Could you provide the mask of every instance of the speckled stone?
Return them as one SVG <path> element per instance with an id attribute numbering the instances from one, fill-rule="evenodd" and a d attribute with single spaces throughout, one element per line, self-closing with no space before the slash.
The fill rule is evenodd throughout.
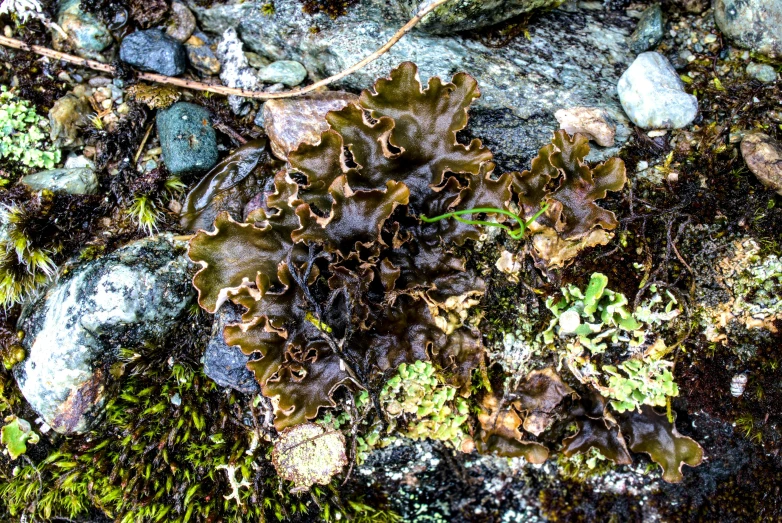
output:
<path id="1" fill-rule="evenodd" d="M 171 5 L 171 20 L 166 29 L 166 34 L 171 37 L 180 42 L 185 42 L 192 34 L 196 27 L 196 19 L 192 12 L 181 2 L 174 1 Z"/>
<path id="2" fill-rule="evenodd" d="M 202 107 L 188 102 L 178 102 L 167 109 L 159 112 L 156 119 L 158 135 L 161 144 L 163 159 L 166 166 L 171 173 L 177 176 L 192 176 L 206 173 L 218 162 L 218 153 L 215 133 L 209 111 Z"/>
<path id="3" fill-rule="evenodd" d="M 119 347 L 159 340 L 169 331 L 171 323 L 184 315 L 195 300 L 195 293 L 191 283 L 191 267 L 185 253 L 186 245 L 173 239 L 172 235 L 161 235 L 134 242 L 108 255 L 82 265 L 59 280 L 41 297 L 23 310 L 17 327 L 26 333 L 22 343 L 29 357 L 13 369 L 22 394 L 35 411 L 57 432 L 63 434 L 85 433 L 99 419 L 106 399 L 109 395 L 112 379 L 108 369 L 116 360 Z"/>
<path id="4" fill-rule="evenodd" d="M 721 31 L 736 44 L 769 57 L 782 57 L 782 0 L 713 0 L 714 19 Z"/>
<path id="5" fill-rule="evenodd" d="M 34 191 L 47 189 L 53 192 L 60 192 L 77 195 L 92 194 L 97 193 L 98 187 L 98 180 L 93 168 L 83 167 L 85 168 L 65 168 L 43 171 L 25 176 L 20 181 Z"/>
<path id="6" fill-rule="evenodd" d="M 185 46 L 189 62 L 194 69 L 204 76 L 209 76 L 218 74 L 221 69 L 221 65 L 215 54 L 209 46 L 206 36 L 200 33 L 195 33 L 185 42 Z"/>
<path id="7" fill-rule="evenodd" d="M 52 30 L 53 46 L 57 49 L 64 49 L 71 50 L 80 56 L 94 58 L 111 44 L 113 40 L 107 27 L 93 14 L 83 11 L 80 7 L 80 0 L 65 0 L 60 3 L 57 12 L 57 23 L 69 37 L 66 41 L 59 31 Z"/>
<path id="8" fill-rule="evenodd" d="M 662 10 L 660 4 L 654 4 L 646 9 L 642 14 L 639 20 L 635 30 L 631 36 L 630 41 L 631 50 L 636 53 L 641 53 L 657 46 L 664 36 L 664 19 Z"/>

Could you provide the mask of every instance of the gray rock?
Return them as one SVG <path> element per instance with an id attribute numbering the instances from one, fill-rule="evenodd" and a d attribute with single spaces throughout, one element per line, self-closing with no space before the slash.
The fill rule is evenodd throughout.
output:
<path id="1" fill-rule="evenodd" d="M 693 121 L 698 112 L 698 103 L 695 97 L 685 92 L 684 85 L 667 59 L 661 54 L 654 52 L 647 52 L 641 54 L 625 72 L 618 82 L 617 89 L 620 101 L 627 115 L 633 123 L 644 129 L 667 129 L 684 127 Z"/>
<path id="2" fill-rule="evenodd" d="M 406 59 L 417 63 L 423 80 L 436 75 L 449 79 L 458 71 L 466 71 L 478 80 L 482 95 L 471 108 L 468 133 L 479 138 L 492 149 L 501 169 L 528 169 L 528 162 L 549 139 L 558 125 L 552 114 L 561 107 L 584 106 L 606 109 L 617 121 L 617 147 L 625 142 L 629 133 L 615 90 L 620 73 L 632 60 L 627 39 L 635 23 L 620 10 L 604 17 L 602 11 L 580 11 L 573 13 L 555 10 L 539 16 L 529 27 L 530 39 L 519 37 L 501 48 L 490 48 L 473 39 L 461 36 L 437 37 L 416 31 L 407 34 L 387 54 L 332 86 L 353 92 L 373 86 L 374 81 Z M 297 0 L 275 0 L 275 14 L 267 17 L 260 13 L 259 2 L 215 5 L 207 9 L 198 7 L 193 0 L 186 0 L 205 31 L 220 34 L 233 27 L 248 49 L 271 60 L 296 60 L 306 67 L 311 79 L 315 80 L 340 72 L 379 47 L 409 19 L 383 0 L 366 0 L 351 6 L 346 15 L 334 20 L 324 15 L 306 16 Z M 598 151 L 603 157 L 616 153 L 616 147 Z M 314 24 L 321 30 L 316 35 L 309 32 Z"/>
<path id="3" fill-rule="evenodd" d="M 298 85 L 307 77 L 307 72 L 303 65 L 298 62 L 290 60 L 280 60 L 272 63 L 260 71 L 258 76 L 260 80 L 266 83 L 273 84 L 281 83 L 289 87 Z"/>
<path id="4" fill-rule="evenodd" d="M 120 59 L 129 64 L 143 71 L 148 71 L 168 76 L 176 76 L 184 73 L 187 63 L 187 56 L 183 44 L 158 29 L 150 29 L 143 31 L 137 31 L 125 37 L 120 46 Z"/>
<path id="5" fill-rule="evenodd" d="M 208 76 L 218 74 L 221 69 L 221 64 L 210 47 L 206 36 L 199 32 L 195 32 L 185 43 L 185 46 L 189 62 L 201 75 Z"/>
<path id="6" fill-rule="evenodd" d="M 237 323 L 241 322 L 241 314 L 236 306 L 226 302 L 218 311 L 213 324 L 212 333 L 204 354 L 204 373 L 219 385 L 224 387 L 228 387 L 246 394 L 256 394 L 260 389 L 254 375 L 246 366 L 251 357 L 244 354 L 238 346 L 227 346 L 223 336 L 223 330 L 227 324 Z"/>
<path id="7" fill-rule="evenodd" d="M 80 266 L 57 282 L 42 297 L 25 308 L 17 326 L 26 333 L 22 343 L 29 356 L 13 370 L 23 395 L 37 413 L 56 431 L 62 434 L 85 433 L 100 416 L 104 402 L 111 390 L 111 375 L 108 370 L 116 360 L 118 349 L 161 339 L 169 330 L 171 323 L 184 315 L 195 298 L 184 243 L 175 241 L 171 235 L 163 235 L 134 242 L 108 255 Z"/>
<path id="8" fill-rule="evenodd" d="M 65 168 L 43 171 L 25 176 L 20 181 L 34 191 L 47 189 L 53 192 L 62 192 L 75 195 L 94 194 L 98 191 L 98 179 L 93 169 L 88 167 L 81 168 Z"/>
<path id="9" fill-rule="evenodd" d="M 249 66 L 249 62 L 243 51 L 243 43 L 238 37 L 236 30 L 232 28 L 228 28 L 223 32 L 221 40 L 217 48 L 217 55 L 221 64 L 220 78 L 225 86 L 259 91 L 260 81 L 255 70 Z M 234 113 L 241 115 L 247 114 L 251 107 L 246 98 L 232 95 L 228 97 L 229 104 Z"/>
<path id="10" fill-rule="evenodd" d="M 171 37 L 180 42 L 185 42 L 192 34 L 196 27 L 196 21 L 195 17 L 189 9 L 181 2 L 174 1 L 171 5 L 171 20 L 166 29 L 166 34 Z"/>
<path id="11" fill-rule="evenodd" d="M 53 47 L 60 50 L 71 50 L 80 56 L 88 58 L 98 58 L 100 52 L 107 48 L 113 40 L 107 27 L 93 14 L 83 11 L 80 6 L 80 0 L 64 0 L 59 3 L 57 14 L 57 22 L 61 29 L 69 36 L 66 40 L 58 30 L 52 30 Z"/>
<path id="12" fill-rule="evenodd" d="M 358 101 L 358 97 L 351 93 L 330 91 L 323 93 L 316 93 L 307 96 L 288 99 L 270 100 L 266 102 L 259 114 L 263 116 L 260 124 L 264 129 L 269 139 L 272 151 L 278 158 L 285 160 L 290 152 L 294 150 L 302 143 L 316 144 L 320 139 L 320 134 L 329 128 L 328 124 L 325 120 L 326 113 L 342 109 L 349 103 Z"/>
<path id="13" fill-rule="evenodd" d="M 418 25 L 419 29 L 436 34 L 451 34 L 455 32 L 476 29 L 490 26 L 511 18 L 537 9 L 552 8 L 561 4 L 563 0 L 459 0 L 448 2 L 434 10 L 434 12 L 424 17 Z M 417 0 L 394 0 L 403 14 L 409 19 L 419 12 L 428 2 Z"/>
<path id="14" fill-rule="evenodd" d="M 747 74 L 761 82 L 766 83 L 771 83 L 775 82 L 777 78 L 777 74 L 775 70 L 772 66 L 764 64 L 751 63 L 747 65 L 746 70 Z"/>
<path id="15" fill-rule="evenodd" d="M 207 173 L 218 161 L 218 153 L 215 133 L 209 111 L 202 107 L 188 102 L 179 102 L 165 110 L 159 111 L 156 120 L 158 135 L 161 144 L 163 159 L 168 170 L 173 174 L 179 176 L 197 175 Z"/>
<path id="16" fill-rule="evenodd" d="M 713 0 L 713 8 L 715 21 L 722 32 L 737 45 L 773 58 L 782 56 L 782 0 Z"/>
<path id="17" fill-rule="evenodd" d="M 657 46 L 664 36 L 664 20 L 662 10 L 660 4 L 654 4 L 646 9 L 642 14 L 635 30 L 631 36 L 630 45 L 633 52 L 637 53 L 641 53 Z"/>

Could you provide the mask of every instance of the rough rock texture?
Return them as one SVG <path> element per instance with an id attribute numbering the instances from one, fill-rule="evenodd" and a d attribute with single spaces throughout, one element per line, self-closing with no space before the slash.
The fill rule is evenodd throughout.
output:
<path id="1" fill-rule="evenodd" d="M 581 107 L 575 107 L 568 109 L 563 109 L 556 112 L 555 116 L 560 125 L 560 128 L 572 135 L 576 133 L 581 133 L 586 135 L 592 140 L 600 146 L 609 147 L 614 145 L 616 130 L 616 126 L 605 111 L 597 108 Z"/>
<path id="2" fill-rule="evenodd" d="M 163 235 L 134 242 L 108 255 L 81 266 L 60 280 L 42 297 L 25 308 L 17 326 L 26 333 L 22 343 L 29 357 L 13 370 L 23 395 L 40 416 L 57 432 L 64 434 L 86 432 L 99 415 L 110 385 L 110 369 L 120 347 L 130 347 L 160 338 L 166 334 L 171 323 L 182 315 L 195 299 L 184 243 L 174 241 L 172 235 Z"/>
<path id="3" fill-rule="evenodd" d="M 746 70 L 747 74 L 764 83 L 773 83 L 777 78 L 777 74 L 773 66 L 763 64 L 751 63 L 747 65 Z"/>
<path id="4" fill-rule="evenodd" d="M 196 27 L 196 21 L 195 17 L 192 13 L 183 3 L 174 1 L 171 5 L 171 20 L 166 29 L 166 34 L 181 42 L 185 42 L 192 34 Z"/>
<path id="5" fill-rule="evenodd" d="M 122 41 L 120 48 L 120 59 L 136 68 L 168 76 L 176 76 L 184 73 L 187 65 L 187 56 L 183 44 L 156 28 L 144 31 L 137 31 L 125 37 Z"/>
<path id="6" fill-rule="evenodd" d="M 662 10 L 659 4 L 654 4 L 646 9 L 641 16 L 636 29 L 631 36 L 630 46 L 634 53 L 641 53 L 655 47 L 662 39 L 664 35 L 664 20 Z"/>
<path id="7" fill-rule="evenodd" d="M 359 100 L 356 95 L 344 92 L 333 91 L 324 93 L 317 93 L 303 97 L 289 99 L 269 100 L 263 105 L 263 126 L 268 137 L 274 155 L 283 160 L 287 159 L 287 155 L 302 143 L 316 144 L 320 139 L 321 133 L 329 127 L 324 117 L 329 111 L 342 109 L 346 104 Z"/>
<path id="8" fill-rule="evenodd" d="M 221 69 L 221 65 L 215 54 L 210 47 L 206 36 L 199 32 L 195 32 L 185 43 L 185 46 L 189 62 L 193 68 L 197 70 L 201 75 L 208 76 L 218 74 Z"/>
<path id="9" fill-rule="evenodd" d="M 167 109 L 159 112 L 156 119 L 158 135 L 160 140 L 164 162 L 171 173 L 178 176 L 196 175 L 208 172 L 218 162 L 218 153 L 215 132 L 213 128 L 209 111 L 200 106 L 186 102 L 179 102 Z"/>
<path id="10" fill-rule="evenodd" d="M 744 137 L 741 143 L 741 149 L 742 155 L 749 168 L 761 183 L 782 195 L 782 145 L 771 137 L 762 133 L 750 133 Z"/>
<path id="11" fill-rule="evenodd" d="M 220 78 L 225 86 L 253 90 L 259 90 L 260 81 L 255 70 L 250 67 L 248 60 L 243 52 L 243 45 L 236 32 L 232 27 L 222 32 L 222 38 L 217 47 L 217 55 L 221 64 Z M 230 95 L 228 99 L 231 109 L 237 114 L 243 115 L 249 111 L 250 105 L 246 98 Z"/>
<path id="12" fill-rule="evenodd" d="M 423 18 L 419 27 L 428 32 L 438 34 L 447 34 L 490 26 L 524 13 L 539 9 L 557 7 L 565 0 L 455 0 L 439 7 L 432 13 Z M 393 0 L 399 6 L 407 18 L 411 18 L 429 2 L 413 0 Z"/>
<path id="13" fill-rule="evenodd" d="M 523 170 L 540 147 L 549 141 L 556 126 L 554 112 L 560 108 L 579 105 L 605 108 L 618 124 L 617 141 L 620 146 L 629 134 L 615 90 L 618 77 L 631 61 L 628 38 L 636 23 L 621 12 L 581 11 L 574 13 L 556 10 L 540 16 L 529 26 L 530 40 L 520 37 L 501 48 L 489 48 L 477 40 L 460 36 L 438 37 L 415 31 L 407 35 L 384 56 L 334 86 L 356 91 L 373 85 L 376 78 L 387 75 L 392 68 L 406 60 L 417 63 L 423 80 L 435 75 L 450 79 L 455 72 L 466 71 L 478 80 L 482 95 L 473 107 L 468 132 L 491 147 L 501 168 Z M 267 17 L 260 12 L 260 3 L 250 1 L 239 4 L 217 5 L 204 10 L 188 0 L 205 31 L 220 34 L 233 26 L 248 49 L 272 60 L 292 59 L 301 62 L 314 80 L 339 72 L 382 45 L 409 18 L 381 0 L 368 0 L 352 6 L 345 15 L 332 22 L 326 15 L 308 16 L 301 11 L 301 4 L 295 0 L 275 0 L 275 14 Z M 591 160 L 615 153 L 617 149 L 594 151 Z M 315 35 L 309 31 L 314 25 L 320 29 Z"/>
<path id="14" fill-rule="evenodd" d="M 81 56 L 88 58 L 99 58 L 99 53 L 112 43 L 112 38 L 108 28 L 94 15 L 80 9 L 80 0 L 65 0 L 60 2 L 57 12 L 57 23 L 68 36 L 67 41 L 58 30 L 52 30 L 53 46 L 59 50 L 71 50 Z"/>
<path id="15" fill-rule="evenodd" d="M 93 169 L 84 167 L 86 168 L 65 168 L 43 171 L 23 177 L 20 181 L 33 190 L 40 190 L 47 189 L 54 192 L 61 192 L 78 195 L 93 194 L 97 192 L 99 183 L 96 175 Z"/>
<path id="16" fill-rule="evenodd" d="M 773 58 L 782 56 L 782 0 L 714 0 L 713 5 L 715 20 L 721 31 L 735 43 L 740 46 Z"/>
<path id="17" fill-rule="evenodd" d="M 647 52 L 639 55 L 619 80 L 617 90 L 621 103 L 628 117 L 637 125 L 645 129 L 660 129 L 683 128 L 693 121 L 698 112 L 698 103 L 696 97 L 685 92 L 684 85 L 671 65 L 664 56 L 656 52 Z"/>
<path id="18" fill-rule="evenodd" d="M 251 357 L 244 354 L 238 346 L 228 346 L 224 340 L 223 331 L 227 324 L 241 322 L 241 314 L 237 307 L 230 303 L 225 303 L 217 313 L 213 324 L 211 336 L 204 354 L 204 373 L 219 385 L 224 387 L 228 387 L 243 393 L 250 394 L 256 393 L 260 390 L 252 372 L 246 366 Z"/>

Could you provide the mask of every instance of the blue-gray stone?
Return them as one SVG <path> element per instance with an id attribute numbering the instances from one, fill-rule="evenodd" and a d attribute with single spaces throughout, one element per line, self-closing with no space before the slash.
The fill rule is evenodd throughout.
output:
<path id="1" fill-rule="evenodd" d="M 166 166 L 171 173 L 178 176 L 197 175 L 207 173 L 218 161 L 218 153 L 215 133 L 209 111 L 202 107 L 188 102 L 179 102 L 167 109 L 159 112 L 156 119 L 158 135 L 161 144 L 163 159 Z"/>
<path id="2" fill-rule="evenodd" d="M 300 84 L 307 77 L 307 72 L 303 65 L 297 61 L 287 60 L 282 60 L 271 63 L 260 71 L 259 76 L 260 80 L 266 83 L 273 84 L 281 83 L 290 87 Z"/>
<path id="3" fill-rule="evenodd" d="M 108 369 L 117 360 L 119 348 L 158 342 L 170 331 L 171 323 L 185 316 L 196 297 L 191 283 L 192 267 L 186 256 L 186 244 L 167 234 L 136 241 L 110 254 L 80 266 L 59 280 L 41 297 L 23 309 L 18 326 L 25 334 L 22 344 L 29 356 L 13 370 L 23 396 L 48 425 L 60 434 L 85 433 L 100 417 L 105 401 L 112 390 L 112 376 Z"/>
<path id="4" fill-rule="evenodd" d="M 73 48 L 74 52 L 81 56 L 92 58 L 102 51 L 112 43 L 112 37 L 107 27 L 93 14 L 83 11 L 80 6 L 80 0 L 65 0 L 60 3 L 57 12 L 57 23 L 69 37 L 66 42 L 58 31 L 52 31 L 55 46 L 61 48 Z"/>
<path id="5" fill-rule="evenodd" d="M 120 58 L 125 62 L 141 70 L 153 72 L 168 76 L 176 76 L 185 72 L 187 64 L 187 54 L 182 43 L 169 36 L 157 28 L 143 31 L 137 31 L 125 37 L 120 45 Z"/>
<path id="6" fill-rule="evenodd" d="M 641 53 L 657 46 L 664 36 L 664 20 L 662 10 L 659 4 L 654 4 L 646 9 L 642 14 L 639 20 L 635 30 L 630 39 L 630 44 L 631 50 L 635 53 Z"/>
<path id="7" fill-rule="evenodd" d="M 204 354 L 204 373 L 219 385 L 224 387 L 228 387 L 243 393 L 250 394 L 256 393 L 260 390 L 254 375 L 246 366 L 251 357 L 244 354 L 238 346 L 228 346 L 224 340 L 223 331 L 226 325 L 241 322 L 241 314 L 236 306 L 226 302 L 218 311 L 213 324 L 212 333 Z"/>
<path id="8" fill-rule="evenodd" d="M 98 179 L 93 169 L 88 167 L 83 167 L 79 168 L 65 168 L 43 171 L 23 177 L 20 181 L 31 189 L 36 191 L 45 189 L 55 192 L 62 192 L 75 195 L 94 194 L 98 191 Z"/>

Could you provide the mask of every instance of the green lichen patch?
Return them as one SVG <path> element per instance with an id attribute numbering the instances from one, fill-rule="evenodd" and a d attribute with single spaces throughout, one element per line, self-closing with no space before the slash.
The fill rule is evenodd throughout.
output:
<path id="1" fill-rule="evenodd" d="M 344 435 L 335 430 L 328 430 L 321 425 L 310 423 L 306 423 L 287 428 L 280 433 L 279 439 L 275 441 L 272 453 L 272 460 L 280 477 L 295 484 L 292 492 L 305 492 L 314 484 L 328 485 L 332 477 L 340 472 L 347 463 Z"/>
<path id="2" fill-rule="evenodd" d="M 38 115 L 30 103 L 17 97 L 13 90 L 8 90 L 7 86 L 0 86 L 0 159 L 16 162 L 22 166 L 20 172 L 28 172 L 33 169 L 53 169 L 60 160 L 60 150 L 52 147 L 49 143 L 48 137 L 49 121 Z M 4 185 L 9 183 L 9 179 L 0 177 L 0 182 Z"/>

